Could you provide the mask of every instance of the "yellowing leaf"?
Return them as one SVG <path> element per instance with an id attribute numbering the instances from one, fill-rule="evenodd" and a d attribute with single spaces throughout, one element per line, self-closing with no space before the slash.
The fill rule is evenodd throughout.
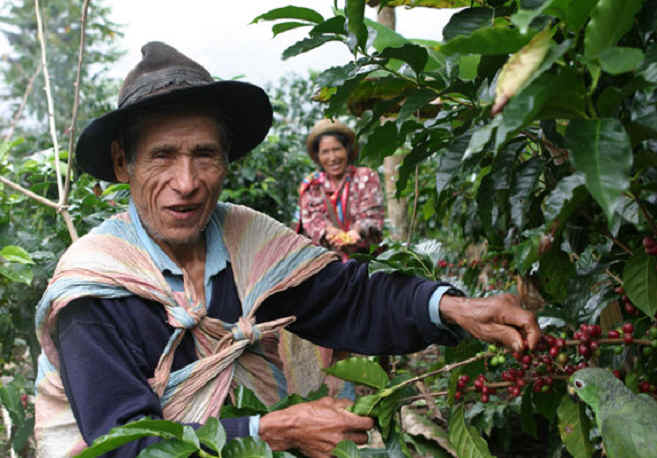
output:
<path id="1" fill-rule="evenodd" d="M 501 111 L 511 97 L 513 96 L 522 88 L 542 62 L 550 47 L 550 42 L 554 33 L 553 29 L 547 28 L 534 36 L 529 43 L 511 56 L 502 69 L 497 81 L 495 101 L 491 111 L 491 115 L 495 115 Z"/>

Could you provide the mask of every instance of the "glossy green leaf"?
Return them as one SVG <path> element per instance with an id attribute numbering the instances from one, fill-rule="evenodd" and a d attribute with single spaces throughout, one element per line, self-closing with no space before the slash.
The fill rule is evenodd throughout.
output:
<path id="1" fill-rule="evenodd" d="M 263 14 L 256 17 L 251 23 L 256 23 L 262 20 L 266 20 L 268 21 L 282 19 L 291 19 L 304 20 L 318 24 L 324 21 L 323 16 L 313 9 L 293 6 L 287 6 L 285 7 L 273 9 Z"/>
<path id="2" fill-rule="evenodd" d="M 539 258 L 539 245 L 542 234 L 541 233 L 537 233 L 510 248 L 514 256 L 512 263 L 521 275 L 525 274 Z"/>
<path id="3" fill-rule="evenodd" d="M 379 402 L 382 398 L 379 393 L 375 393 L 375 394 L 363 396 L 357 398 L 353 405 L 349 407 L 349 411 L 357 415 L 366 416 L 371 416 L 373 413 L 375 407 Z"/>
<path id="4" fill-rule="evenodd" d="M 604 50 L 599 54 L 599 58 L 602 70 L 613 75 L 620 74 L 637 70 L 643 65 L 644 59 L 644 53 L 640 49 L 634 48 L 613 46 Z"/>
<path id="5" fill-rule="evenodd" d="M 233 458 L 273 458 L 273 454 L 272 451 L 267 443 L 261 440 L 257 440 L 251 437 L 235 438 L 227 443 L 222 452 L 222 456 Z"/>
<path id="6" fill-rule="evenodd" d="M 297 42 L 284 50 L 282 54 L 282 59 L 285 60 L 287 59 L 309 51 L 318 47 L 330 41 L 334 41 L 337 39 L 335 37 L 328 35 L 317 35 L 309 38 L 306 38 Z"/>
<path id="7" fill-rule="evenodd" d="M 379 389 L 386 387 L 389 382 L 388 376 L 378 363 L 365 357 L 352 357 L 340 361 L 328 368 L 324 369 L 325 372 L 341 379 L 368 386 Z"/>
<path id="8" fill-rule="evenodd" d="M 461 56 L 459 60 L 459 78 L 464 81 L 473 81 L 477 78 L 478 74 L 478 67 L 481 60 L 481 55 L 468 55 L 466 56 Z"/>
<path id="9" fill-rule="evenodd" d="M 28 265 L 15 264 L 13 265 L 6 265 L 0 264 L 0 275 L 5 277 L 13 282 L 19 283 L 23 283 L 27 285 L 31 284 L 33 277 L 33 273 L 32 268 Z"/>
<path id="10" fill-rule="evenodd" d="M 538 391 L 540 392 L 532 392 L 534 406 L 536 411 L 551 422 L 553 422 L 557 415 L 557 410 L 563 396 L 563 392 L 557 389 L 556 384 L 558 383 L 554 382 L 552 388 L 546 392 Z"/>
<path id="11" fill-rule="evenodd" d="M 449 21 L 443 29 L 442 33 L 444 41 L 448 41 L 458 36 L 468 36 L 480 28 L 492 25 L 494 14 L 493 8 L 475 7 L 464 9 L 452 15 Z"/>
<path id="12" fill-rule="evenodd" d="M 572 200 L 576 189 L 585 185 L 585 176 L 581 173 L 576 173 L 566 177 L 561 180 L 548 196 L 545 201 L 544 208 L 544 213 L 547 221 L 552 221 L 558 217 L 567 203 Z"/>
<path id="13" fill-rule="evenodd" d="M 540 269 L 538 273 L 538 279 L 541 287 L 541 291 L 547 294 L 554 302 L 561 303 L 567 298 L 567 291 L 568 281 L 576 275 L 575 267 L 570 261 L 569 257 L 562 251 L 554 247 L 540 258 Z"/>
<path id="14" fill-rule="evenodd" d="M 218 452 L 222 449 L 226 441 L 226 433 L 220 421 L 215 417 L 210 417 L 203 426 L 197 429 L 196 434 L 201 443 L 215 451 Z"/>
<path id="15" fill-rule="evenodd" d="M 635 306 L 648 316 L 653 317 L 657 311 L 657 257 L 649 255 L 644 252 L 635 255 L 626 263 L 623 274 L 623 286 L 627 295 Z"/>
<path id="16" fill-rule="evenodd" d="M 272 31 L 274 36 L 289 30 L 312 25 L 304 22 L 289 21 L 291 22 L 285 22 L 276 24 L 272 26 Z"/>
<path id="17" fill-rule="evenodd" d="M 79 454 L 77 458 L 90 458 L 95 457 L 117 448 L 129 442 L 146 437 L 160 437 L 164 439 L 173 439 L 180 440 L 183 435 L 183 427 L 181 424 L 163 420 L 153 420 L 148 418 L 144 418 L 119 427 L 112 428 L 109 433 L 99 437 L 89 447 Z"/>
<path id="18" fill-rule="evenodd" d="M 255 412 L 266 413 L 269 411 L 265 404 L 260 401 L 253 391 L 241 385 L 234 390 L 234 399 L 233 404 L 235 408 L 242 409 L 248 409 Z"/>
<path id="19" fill-rule="evenodd" d="M 343 440 L 336 446 L 330 455 L 340 458 L 356 458 L 360 457 L 359 447 L 352 441 L 348 440 Z"/>
<path id="20" fill-rule="evenodd" d="M 348 39 L 349 48 L 354 52 L 358 48 L 365 49 L 368 35 L 367 28 L 364 21 L 365 15 L 365 0 L 346 0 L 345 8 L 346 22 L 347 30 L 349 34 Z"/>
<path id="21" fill-rule="evenodd" d="M 27 251 L 22 248 L 18 246 L 12 245 L 7 245 L 0 250 L 0 256 L 8 261 L 23 264 L 34 264 L 34 262 Z"/>
<path id="22" fill-rule="evenodd" d="M 462 158 L 464 161 L 468 159 L 473 155 L 482 151 L 489 142 L 493 133 L 502 122 L 502 117 L 495 117 L 493 121 L 482 126 L 473 131 L 468 146 L 465 151 Z"/>
<path id="23" fill-rule="evenodd" d="M 643 0 L 600 0 L 591 11 L 591 18 L 586 28 L 584 43 L 585 55 L 590 59 L 594 59 L 598 57 L 600 53 L 610 47 L 615 46 L 623 35 L 630 30 L 634 22 L 636 15 L 642 6 Z"/>
<path id="24" fill-rule="evenodd" d="M 508 54 L 516 52 L 529 42 L 531 36 L 523 35 L 516 29 L 512 29 L 504 27 L 489 27 L 480 29 L 467 36 L 458 36 L 447 42 L 439 50 L 446 55 L 461 54 L 472 54 L 491 55 Z"/>
<path id="25" fill-rule="evenodd" d="M 568 395 L 564 395 L 557 410 L 559 432 L 564 443 L 569 453 L 575 458 L 590 458 L 593 454 L 593 447 L 589 439 L 590 421 L 584 411 L 584 406 L 571 399 Z"/>
<path id="26" fill-rule="evenodd" d="M 417 74 L 423 71 L 428 60 L 428 52 L 424 47 L 417 45 L 408 43 L 398 48 L 385 48 L 380 54 L 381 57 L 386 58 L 391 58 L 400 60 L 409 64 L 415 73 Z"/>
<path id="27" fill-rule="evenodd" d="M 517 228 L 522 229 L 527 221 L 527 213 L 531 204 L 535 188 L 539 177 L 543 171 L 543 160 L 535 157 L 523 164 L 516 173 L 516 177 L 509 203 L 511 210 L 511 219 Z"/>
<path id="28" fill-rule="evenodd" d="M 309 35 L 313 36 L 321 34 L 338 34 L 342 35 L 346 34 L 345 27 L 345 20 L 344 16 L 335 16 L 315 26 L 310 30 Z"/>
<path id="29" fill-rule="evenodd" d="M 456 452 L 458 457 L 487 458 L 492 457 L 486 442 L 481 436 L 475 428 L 466 424 L 464 414 L 464 408 L 460 405 L 449 419 L 449 439 Z"/>
<path id="30" fill-rule="evenodd" d="M 190 456 L 199 450 L 198 448 L 191 444 L 175 439 L 166 439 L 153 444 L 141 451 L 138 456 L 140 458 L 185 458 Z"/>
<path id="31" fill-rule="evenodd" d="M 383 124 L 377 126 L 369 136 L 361 152 L 361 157 L 369 159 L 378 164 L 382 163 L 384 158 L 394 153 L 402 144 L 402 139 L 398 132 L 396 123 L 392 121 L 387 121 Z"/>
<path id="32" fill-rule="evenodd" d="M 597 4 L 598 0 L 553 0 L 550 8 L 546 9 L 546 14 L 552 14 L 564 20 L 569 30 L 577 32 L 585 25 L 589 18 L 592 8 Z"/>
<path id="33" fill-rule="evenodd" d="M 571 157 L 574 167 L 585 175 L 587 188 L 606 214 L 608 221 L 612 220 L 620 195 L 629 188 L 629 174 L 633 159 L 629 137 L 620 121 L 613 119 L 590 120 L 576 119 L 571 121 L 568 126 L 565 137 L 571 153 Z"/>

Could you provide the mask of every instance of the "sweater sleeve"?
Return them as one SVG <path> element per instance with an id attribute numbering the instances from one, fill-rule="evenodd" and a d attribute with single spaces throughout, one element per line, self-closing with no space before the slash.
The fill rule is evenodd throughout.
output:
<path id="1" fill-rule="evenodd" d="M 164 324 L 160 317 L 145 305 L 145 310 L 135 312 L 135 303 L 129 312 L 117 308 L 117 301 L 83 298 L 75 301 L 63 309 L 57 317 L 56 341 L 60 357 L 60 372 L 65 390 L 82 436 L 88 444 L 114 427 L 145 417 L 162 419 L 162 411 L 159 399 L 150 386 L 147 379 L 153 375 L 153 356 L 162 349 L 146 348 L 138 336 L 132 337 L 133 333 L 143 328 L 150 341 L 157 347 L 158 333 L 148 335 L 146 328 L 153 325 L 163 328 Z M 106 457 L 133 457 L 138 455 L 140 450 L 159 440 L 153 437 L 131 442 L 101 456 Z M 249 417 L 221 420 L 229 439 L 249 435 Z M 143 322 L 137 324 L 125 322 L 123 313 L 130 313 L 134 319 L 137 314 Z M 170 331 L 163 329 L 163 337 Z M 199 424 L 189 424 L 196 428 Z"/>
<path id="2" fill-rule="evenodd" d="M 344 263 L 336 262 L 330 264 L 318 273 L 298 286 L 276 294 L 267 299 L 258 310 L 256 315 L 258 321 L 272 320 L 279 317 L 293 315 L 297 318 L 287 329 L 321 346 L 365 354 L 398 354 L 418 351 L 433 343 L 448 345 L 455 345 L 463 335 L 444 325 L 437 326 L 432 322 L 429 312 L 429 301 L 436 288 L 447 283 L 438 283 L 419 278 L 395 274 L 376 273 L 370 277 L 367 264 L 360 264 L 355 261 Z"/>

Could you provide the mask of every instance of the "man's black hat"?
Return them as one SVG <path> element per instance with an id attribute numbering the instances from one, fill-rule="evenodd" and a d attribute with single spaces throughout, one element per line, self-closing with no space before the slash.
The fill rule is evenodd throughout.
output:
<path id="1" fill-rule="evenodd" d="M 215 81 L 207 70 L 172 47 L 162 42 L 149 42 L 141 48 L 142 59 L 125 79 L 119 93 L 118 108 L 92 121 L 82 132 L 78 140 L 75 153 L 77 164 L 82 170 L 100 179 L 116 182 L 111 157 L 111 142 L 117 138 L 118 130 L 127 115 L 137 110 L 143 111 L 161 104 L 192 100 L 202 100 L 205 106 L 215 107 L 229 130 L 231 147 L 229 154 L 229 162 L 241 158 L 263 141 L 272 123 L 272 108 L 267 95 L 261 88 L 250 83 L 235 81 Z"/>

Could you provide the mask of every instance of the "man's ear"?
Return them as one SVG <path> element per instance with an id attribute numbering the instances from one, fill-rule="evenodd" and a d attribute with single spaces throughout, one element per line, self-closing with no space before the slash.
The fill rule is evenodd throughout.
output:
<path id="1" fill-rule="evenodd" d="M 125 183 L 129 182 L 129 177 L 127 161 L 126 157 L 125 152 L 117 140 L 114 140 L 111 145 L 111 153 L 115 176 L 119 182 Z"/>

